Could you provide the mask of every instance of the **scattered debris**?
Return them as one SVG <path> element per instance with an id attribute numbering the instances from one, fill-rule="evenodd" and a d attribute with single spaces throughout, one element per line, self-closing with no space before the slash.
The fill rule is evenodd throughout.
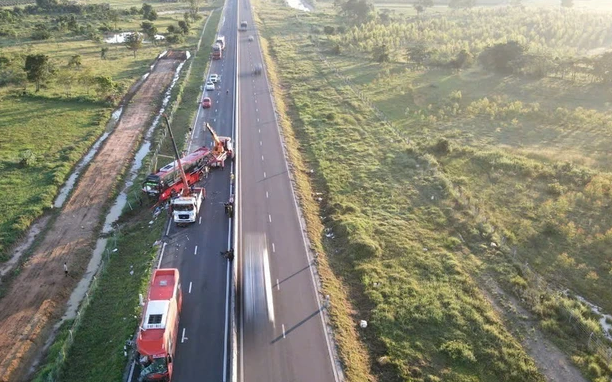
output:
<path id="1" fill-rule="evenodd" d="M 428 248 L 424 247 L 423 250 L 425 252 L 429 251 L 428 250 Z"/>
<path id="2" fill-rule="evenodd" d="M 497 243 L 493 242 L 491 242 L 490 245 L 490 247 L 495 248 L 499 247 L 498 246 Z"/>
<path id="3" fill-rule="evenodd" d="M 364 329 L 367 328 L 368 323 L 367 322 L 366 320 L 361 320 L 359 326 L 360 324 L 360 327 Z"/>

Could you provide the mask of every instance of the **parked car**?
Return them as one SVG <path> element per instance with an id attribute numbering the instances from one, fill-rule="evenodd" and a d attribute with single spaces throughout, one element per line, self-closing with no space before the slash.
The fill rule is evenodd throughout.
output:
<path id="1" fill-rule="evenodd" d="M 215 73 L 211 74 L 210 74 L 209 78 L 209 82 L 217 83 L 219 80 L 220 79 L 218 74 L 213 74 Z"/>
<path id="2" fill-rule="evenodd" d="M 210 98 L 208 97 L 203 98 L 203 99 L 201 104 L 203 108 L 210 108 L 212 103 Z"/>
<path id="3" fill-rule="evenodd" d="M 205 90 L 210 91 L 214 91 L 215 89 L 215 84 L 213 82 L 209 81 L 205 83 Z"/>

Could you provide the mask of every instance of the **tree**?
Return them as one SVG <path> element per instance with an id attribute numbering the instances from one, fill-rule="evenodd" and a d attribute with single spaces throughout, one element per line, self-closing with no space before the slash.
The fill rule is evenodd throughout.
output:
<path id="1" fill-rule="evenodd" d="M 110 10 L 108 14 L 108 18 L 112 23 L 113 21 L 114 30 L 117 31 L 118 29 L 119 14 L 118 12 L 114 10 Z"/>
<path id="2" fill-rule="evenodd" d="M 566 8 L 570 8 L 573 7 L 574 3 L 574 0 L 561 0 L 561 6 Z"/>
<path id="3" fill-rule="evenodd" d="M 94 79 L 96 87 L 96 91 L 101 99 L 113 102 L 117 94 L 118 86 L 112 79 L 110 76 L 96 76 Z"/>
<path id="4" fill-rule="evenodd" d="M 73 84 L 77 79 L 76 73 L 70 70 L 59 70 L 58 74 L 56 79 L 58 84 L 60 84 L 64 87 L 65 95 L 70 97 L 71 93 L 71 89 Z"/>
<path id="5" fill-rule="evenodd" d="M 102 47 L 100 52 L 102 61 L 107 59 L 107 54 L 109 50 L 109 48 L 107 47 Z"/>
<path id="6" fill-rule="evenodd" d="M 126 36 L 124 44 L 127 48 L 129 50 L 133 51 L 134 57 L 135 59 L 138 50 L 141 49 L 144 40 L 143 35 L 137 32 L 135 32 Z"/>
<path id="7" fill-rule="evenodd" d="M 186 35 L 188 34 L 190 30 L 190 26 L 186 21 L 182 20 L 181 19 L 178 23 L 178 25 L 181 31 L 184 35 Z"/>
<path id="8" fill-rule="evenodd" d="M 341 13 L 351 19 L 357 24 L 362 24 L 366 22 L 371 16 L 373 11 L 373 6 L 366 0 L 350 0 L 339 4 L 341 9 Z"/>
<path id="9" fill-rule="evenodd" d="M 333 35 L 335 31 L 335 28 L 332 26 L 324 26 L 323 30 L 325 34 L 329 35 Z"/>
<path id="10" fill-rule="evenodd" d="M 81 68 L 82 64 L 82 56 L 79 54 L 77 54 L 70 57 L 68 64 L 68 67 L 77 69 L 78 70 Z"/>
<path id="11" fill-rule="evenodd" d="M 146 19 L 148 15 L 153 9 L 153 8 L 150 4 L 144 3 L 143 2 L 142 8 L 141 6 L 140 13 L 144 16 L 142 17 Z"/>
<path id="12" fill-rule="evenodd" d="M 525 49 L 522 45 L 515 41 L 510 41 L 506 43 L 499 43 L 493 46 L 486 48 L 479 56 L 479 60 L 484 68 L 506 74 L 511 73 L 514 69 L 513 64 L 522 57 Z"/>
<path id="13" fill-rule="evenodd" d="M 607 52 L 593 59 L 593 75 L 603 82 L 608 83 L 612 82 L 612 52 Z"/>
<path id="14" fill-rule="evenodd" d="M 8 84 L 22 85 L 27 81 L 26 74 L 23 69 L 23 64 L 19 58 L 15 56 L 0 56 L 0 87 Z"/>
<path id="15" fill-rule="evenodd" d="M 157 27 L 150 22 L 146 21 L 144 21 L 141 25 L 142 30 L 145 35 L 156 45 L 157 41 L 155 37 L 157 35 L 158 31 Z"/>
<path id="16" fill-rule="evenodd" d="M 458 54 L 450 63 L 451 67 L 455 69 L 460 69 L 472 65 L 474 59 L 473 55 L 469 52 L 467 50 L 463 49 Z"/>
<path id="17" fill-rule="evenodd" d="M 150 21 L 154 21 L 157 20 L 158 16 L 157 12 L 155 10 L 151 10 L 146 17 L 146 19 Z"/>
<path id="18" fill-rule="evenodd" d="M 30 55 L 26 56 L 25 66 L 24 69 L 27 75 L 28 81 L 36 83 L 36 92 L 40 91 L 40 85 L 45 82 L 49 80 L 53 75 L 55 71 L 51 62 L 49 56 L 42 54 L 38 54 L 34 55 Z"/>
<path id="19" fill-rule="evenodd" d="M 376 47 L 373 51 L 373 57 L 376 62 L 381 63 L 385 62 L 389 62 L 390 58 L 388 52 L 387 46 L 388 45 L 384 44 L 383 45 Z"/>
<path id="20" fill-rule="evenodd" d="M 407 60 L 415 63 L 417 67 L 421 67 L 427 60 L 431 54 L 430 50 L 423 44 L 418 44 L 408 48 L 406 54 Z"/>
<path id="21" fill-rule="evenodd" d="M 418 1 L 413 4 L 414 9 L 417 11 L 417 15 L 419 15 L 426 10 L 426 8 L 435 6 L 433 0 L 416 0 Z"/>
<path id="22" fill-rule="evenodd" d="M 193 21 L 197 20 L 198 15 L 197 17 L 198 12 L 201 2 L 201 0 L 189 0 L 189 13 Z"/>
<path id="23" fill-rule="evenodd" d="M 510 5 L 513 6 L 518 7 L 522 7 L 523 5 L 522 0 L 510 0 Z"/>
<path id="24" fill-rule="evenodd" d="M 450 0 L 448 6 L 455 9 L 462 8 L 471 8 L 475 6 L 475 0 Z"/>

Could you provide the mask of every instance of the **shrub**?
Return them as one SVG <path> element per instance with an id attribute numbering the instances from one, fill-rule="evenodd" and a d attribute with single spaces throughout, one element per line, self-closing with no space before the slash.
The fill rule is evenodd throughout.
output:
<path id="1" fill-rule="evenodd" d="M 470 345 L 469 345 L 457 340 L 446 341 L 440 348 L 440 351 L 447 354 L 452 360 L 459 362 L 467 362 L 471 363 L 476 362 L 476 358 L 473 353 Z"/>

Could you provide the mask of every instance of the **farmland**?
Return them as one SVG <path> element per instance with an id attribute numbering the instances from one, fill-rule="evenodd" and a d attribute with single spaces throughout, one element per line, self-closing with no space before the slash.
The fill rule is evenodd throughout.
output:
<path id="1" fill-rule="evenodd" d="M 0 152 L 0 162 L 4 176 L 0 185 L 0 191 L 15 196 L 3 202 L 4 212 L 0 222 L 0 261 L 6 261 L 12 247 L 22 236 L 33 220 L 40 216 L 50 205 L 59 188 L 76 162 L 102 132 L 112 109 L 135 81 L 148 71 L 156 56 L 168 47 L 181 48 L 193 42 L 188 36 L 190 27 L 182 13 L 150 16 L 151 21 L 145 19 L 141 2 L 129 2 L 116 9 L 101 5 L 92 4 L 65 9 L 15 8 L 0 10 L 0 120 L 4 143 Z M 124 44 L 109 44 L 104 41 L 115 33 L 140 31 L 144 21 L 172 40 L 172 45 L 162 42 L 155 44 L 146 41 L 136 51 L 127 49 Z M 26 57 L 45 57 L 41 78 L 29 81 L 24 70 Z M 182 22 L 186 29 L 179 27 Z"/>
<path id="2" fill-rule="evenodd" d="M 259 14 L 270 56 L 278 62 L 279 87 L 288 101 L 287 114 L 306 168 L 314 168 L 313 188 L 324 195 L 319 212 L 326 230 L 320 234 L 332 271 L 346 283 L 354 307 L 352 320 L 367 319 L 371 325 L 357 337 L 371 353 L 364 367 L 382 380 L 447 381 L 513 381 L 544 380 L 536 354 L 527 354 L 522 342 L 527 333 L 517 333 L 501 308 L 509 296 L 518 297 L 537 322 L 536 328 L 559 346 L 590 381 L 606 381 L 612 373 L 610 362 L 586 345 L 591 332 L 603 338 L 602 329 L 589 309 L 572 297 L 575 292 L 611 312 L 612 254 L 609 249 L 612 176 L 609 165 L 610 126 L 608 78 L 597 71 L 610 40 L 610 16 L 567 10 L 505 8 L 462 10 L 443 16 L 413 18 L 397 15 L 350 27 L 324 4 L 312 15 L 260 5 Z M 487 67 L 486 55 L 495 44 L 508 48 L 508 41 L 519 41 L 521 53 L 511 68 Z M 351 366 L 352 354 L 341 337 L 340 347 L 350 381 L 369 380 L 368 373 Z M 336 319 L 336 332 L 351 332 L 350 321 Z M 506 291 L 494 298 L 484 279 Z"/>

